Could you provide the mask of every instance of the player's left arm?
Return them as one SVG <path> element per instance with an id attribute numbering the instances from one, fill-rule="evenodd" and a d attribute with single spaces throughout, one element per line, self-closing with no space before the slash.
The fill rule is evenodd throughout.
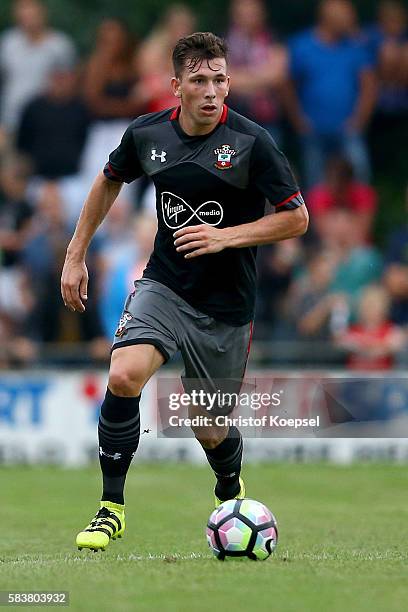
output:
<path id="1" fill-rule="evenodd" d="M 269 201 L 276 209 L 276 213 L 265 216 L 255 221 L 227 228 L 217 228 L 204 224 L 182 228 L 174 233 L 176 251 L 181 253 L 186 252 L 185 259 L 219 252 L 226 248 L 239 248 L 270 244 L 274 242 L 299 236 L 306 232 L 309 218 L 307 209 L 285 156 L 277 148 L 274 142 L 266 131 L 262 130 L 254 144 L 250 167 L 250 185 L 262 192 Z"/>

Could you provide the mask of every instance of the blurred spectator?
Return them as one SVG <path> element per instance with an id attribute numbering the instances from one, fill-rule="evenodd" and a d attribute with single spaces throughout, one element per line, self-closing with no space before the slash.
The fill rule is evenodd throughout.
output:
<path id="1" fill-rule="evenodd" d="M 173 48 L 178 39 L 193 33 L 195 25 L 195 17 L 190 8 L 183 4 L 172 4 L 167 10 L 158 25 L 148 37 L 141 46 L 137 61 L 138 69 L 144 91 L 148 92 L 149 97 L 148 112 L 155 112 L 176 106 L 177 102 L 170 88 L 170 79 L 173 73 L 171 57 Z"/>
<path id="2" fill-rule="evenodd" d="M 351 326 L 345 332 L 338 335 L 336 339 L 336 344 L 349 352 L 348 367 L 354 370 L 386 370 L 393 367 L 396 354 L 403 349 L 405 339 L 402 330 L 393 324 L 389 318 L 390 297 L 385 288 L 373 285 L 365 288 L 361 295 L 358 320 L 356 324 Z"/>
<path id="3" fill-rule="evenodd" d="M 89 119 L 89 114 L 78 92 L 78 76 L 76 70 L 66 67 L 55 67 L 49 77 L 48 87 L 44 93 L 33 100 L 24 108 L 17 135 L 17 146 L 20 151 L 28 155 L 32 163 L 33 172 L 36 176 L 47 179 L 55 179 L 77 174 L 79 167 L 79 161 L 86 137 Z"/>
<path id="4" fill-rule="evenodd" d="M 359 227 L 360 235 L 359 239 L 362 243 L 370 241 L 373 222 L 377 207 L 377 195 L 374 189 L 367 184 L 355 180 L 353 166 L 346 158 L 334 157 L 327 162 L 325 180 L 310 190 L 307 196 L 307 203 L 311 215 L 312 225 L 319 238 L 323 241 L 326 234 L 326 224 L 331 222 L 330 217 L 333 210 L 345 208 L 353 213 L 355 225 Z"/>
<path id="5" fill-rule="evenodd" d="M 230 99 L 230 104 L 234 109 L 259 123 L 268 130 L 278 143 L 281 139 L 280 122 L 281 116 L 280 93 L 279 89 L 287 76 L 287 53 L 284 47 L 278 43 L 272 33 L 267 29 L 265 9 L 263 0 L 231 0 L 231 26 L 226 36 L 229 52 L 229 67 L 232 79 L 232 87 Z"/>
<path id="6" fill-rule="evenodd" d="M 408 16 L 406 7 L 400 2 L 396 0 L 385 0 L 378 5 L 378 23 L 366 29 L 365 34 L 367 45 L 373 61 L 377 66 L 380 84 L 378 104 L 378 109 L 384 113 L 397 113 L 401 111 L 408 111 Z"/>
<path id="7" fill-rule="evenodd" d="M 373 60 L 376 64 L 379 83 L 379 95 L 376 110 L 370 131 L 370 145 L 373 163 L 376 169 L 384 175 L 391 175 L 394 183 L 399 181 L 399 177 L 407 174 L 406 156 L 404 151 L 399 147 L 398 143 L 407 142 L 408 136 L 408 16 L 406 7 L 400 2 L 393 0 L 388 0 L 379 4 L 378 13 L 378 23 L 366 29 L 365 34 L 369 51 Z"/>
<path id="8" fill-rule="evenodd" d="M 116 265 L 118 261 L 125 257 L 131 257 L 134 252 L 134 234 L 132 226 L 132 207 L 130 202 L 126 199 L 122 197 L 122 192 L 119 196 L 109 211 L 97 234 L 100 241 L 101 254 L 104 261 L 104 268 L 110 268 Z"/>
<path id="9" fill-rule="evenodd" d="M 13 4 L 13 14 L 16 26 L 5 31 L 0 37 L 0 71 L 2 79 L 2 87 L 0 120 L 2 128 L 8 132 L 13 132 L 19 121 L 23 107 L 33 98 L 45 89 L 49 75 L 55 66 L 72 66 L 75 60 L 75 49 L 71 40 L 63 33 L 54 30 L 49 27 L 47 21 L 47 11 L 43 3 L 39 0 L 15 0 Z"/>
<path id="10" fill-rule="evenodd" d="M 404 226 L 395 231 L 390 237 L 388 247 L 386 254 L 386 265 L 384 277 L 384 281 L 390 293 L 392 301 L 391 306 L 391 318 L 394 323 L 402 325 L 408 325 L 408 222 L 406 221 Z M 408 187 L 406 193 L 406 209 L 408 214 Z"/>
<path id="11" fill-rule="evenodd" d="M 33 339 L 41 341 L 54 341 L 58 338 L 61 312 L 61 302 L 59 291 L 58 275 L 63 261 L 66 248 L 69 238 L 65 224 L 60 197 L 57 186 L 50 181 L 42 186 L 35 216 L 33 220 L 33 228 L 24 250 L 24 264 L 28 274 L 35 301 L 30 332 Z"/>
<path id="12" fill-rule="evenodd" d="M 92 241 L 87 260 L 90 278 L 89 297 L 86 310 L 81 317 L 76 317 L 65 309 L 60 296 L 60 275 L 68 242 L 71 236 L 66 226 L 60 192 L 57 185 L 53 182 L 43 183 L 37 205 L 37 211 L 33 221 L 34 229 L 24 249 L 24 263 L 31 286 L 35 302 L 30 322 L 29 332 L 33 339 L 43 342 L 55 342 L 61 340 L 80 340 L 94 343 L 98 357 L 100 349 L 106 357 L 108 353 L 108 342 L 104 339 L 98 315 L 97 305 L 98 293 L 97 289 L 98 279 L 97 240 Z"/>
<path id="13" fill-rule="evenodd" d="M 65 217 L 71 229 L 76 224 L 87 190 L 79 170 L 81 157 L 87 134 L 89 122 L 89 113 L 78 91 L 78 74 L 76 69 L 65 67 L 55 67 L 49 77 L 48 87 L 44 93 L 33 100 L 25 107 L 17 133 L 17 148 L 31 160 L 34 175 L 31 180 L 29 190 L 31 197 L 35 199 L 43 181 L 51 179 L 57 180 L 64 203 Z"/>
<path id="14" fill-rule="evenodd" d="M 323 246 L 330 250 L 332 254 L 337 260 L 336 266 L 331 285 L 331 291 L 347 295 L 352 309 L 359 297 L 360 292 L 365 286 L 379 281 L 381 277 L 383 264 L 381 255 L 375 247 L 362 243 L 360 228 L 355 222 L 354 214 L 350 210 L 344 209 L 336 209 L 331 214 L 326 225 L 326 233 Z"/>
<path id="15" fill-rule="evenodd" d="M 27 233 L 33 213 L 32 208 L 25 199 L 28 175 L 28 166 L 22 159 L 15 157 L 10 157 L 2 162 L 0 170 L 0 260 L 2 268 L 12 267 L 16 264 L 20 263 L 20 257 L 21 249 L 27 237 Z"/>
<path id="16" fill-rule="evenodd" d="M 260 247 L 257 262 L 259 280 L 258 285 L 256 312 L 254 330 L 254 338 L 264 340 L 272 335 L 275 339 L 286 338 L 290 335 L 287 324 L 286 309 L 286 301 L 287 293 L 297 265 L 302 256 L 302 248 L 300 240 L 296 238 L 279 242 L 276 244 Z"/>
<path id="17" fill-rule="evenodd" d="M 286 82 L 285 97 L 289 116 L 299 137 L 302 151 L 305 180 L 309 188 L 322 181 L 324 169 L 324 161 L 328 154 L 342 154 L 352 162 L 358 180 L 368 182 L 370 174 L 369 159 L 363 135 L 374 108 L 376 96 L 375 78 L 367 51 L 357 33 L 357 20 L 353 4 L 348 0 L 323 0 L 320 5 L 316 27 L 296 35 L 290 42 L 291 81 Z"/>
<path id="18" fill-rule="evenodd" d="M 6 358 L 26 360 L 34 356 L 34 348 L 30 346 L 19 337 L 25 332 L 25 322 L 32 306 L 32 297 L 27 287 L 26 276 L 21 257 L 22 251 L 29 236 L 33 212 L 31 207 L 25 199 L 25 193 L 27 184 L 28 168 L 20 158 L 10 158 L 3 161 L 0 170 L 0 335 L 2 350 L 0 357 Z"/>
<path id="19" fill-rule="evenodd" d="M 127 253 L 122 253 L 121 257 L 112 262 L 106 273 L 103 285 L 103 290 L 99 306 L 106 337 L 111 338 L 115 332 L 127 295 L 134 290 L 134 281 L 141 278 L 145 267 L 152 253 L 155 235 L 157 230 L 157 218 L 150 213 L 142 213 L 134 217 L 132 224 L 133 236 L 131 247 Z"/>
<path id="20" fill-rule="evenodd" d="M 331 283 L 333 279 L 336 261 L 329 253 L 321 252 L 312 257 L 306 266 L 305 273 L 293 283 L 289 296 L 290 309 L 293 323 L 297 330 L 299 339 L 328 340 L 331 336 L 331 321 L 338 315 L 339 309 L 347 309 L 343 295 L 331 292 Z M 332 322 L 337 325 L 337 321 Z"/>
<path id="21" fill-rule="evenodd" d="M 102 21 L 98 28 L 95 47 L 87 64 L 84 77 L 84 90 L 85 98 L 94 121 L 90 129 L 82 161 L 82 166 L 87 187 L 91 185 L 96 175 L 104 166 L 110 152 L 117 147 L 124 132 L 133 117 L 144 111 L 146 102 L 144 96 L 149 94 L 138 86 L 135 63 L 135 42 L 126 24 L 117 19 L 107 18 Z"/>
<path id="22" fill-rule="evenodd" d="M 355 222 L 355 214 L 346 208 L 336 208 L 327 214 L 325 232 L 315 258 L 312 254 L 310 263 L 298 269 L 296 279 L 290 290 L 289 301 L 295 300 L 291 307 L 296 319 L 302 311 L 302 307 L 313 310 L 317 306 L 316 323 L 313 312 L 311 316 L 312 322 L 310 329 L 307 316 L 304 329 L 302 323 L 299 329 L 301 333 L 327 334 L 327 324 L 331 330 L 339 330 L 345 327 L 350 319 L 355 319 L 356 307 L 362 290 L 366 285 L 380 281 L 382 273 L 382 257 L 377 249 L 362 242 L 360 228 Z M 325 258 L 327 265 L 317 265 L 317 257 Z"/>
<path id="23" fill-rule="evenodd" d="M 110 286 L 112 274 L 125 264 L 129 267 L 134 259 L 136 246 L 132 220 L 133 216 L 132 204 L 128 199 L 124 198 L 121 192 L 92 241 L 91 246 L 94 260 L 97 259 L 98 267 L 96 294 L 98 316 L 106 338 L 112 339 L 113 330 L 106 323 L 105 309 L 112 313 L 112 322 L 116 315 L 116 321 L 112 324 L 116 325 L 118 319 L 117 312 L 117 304 L 121 304 L 120 309 L 122 309 L 124 300 L 123 287 L 118 290 L 118 295 L 114 295 L 112 291 L 108 294 L 112 303 L 106 304 L 106 288 Z"/>

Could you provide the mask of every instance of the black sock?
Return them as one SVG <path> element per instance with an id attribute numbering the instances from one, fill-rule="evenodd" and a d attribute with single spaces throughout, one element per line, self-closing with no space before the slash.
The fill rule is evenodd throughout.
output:
<path id="1" fill-rule="evenodd" d="M 238 429 L 234 426 L 230 426 L 227 436 L 218 446 L 212 449 L 208 449 L 203 447 L 210 465 L 214 471 L 217 478 L 217 483 L 215 489 L 215 495 L 222 501 L 234 498 L 239 492 L 240 488 L 239 481 L 239 477 L 241 469 L 243 445 L 242 437 Z"/>
<path id="2" fill-rule="evenodd" d="M 140 422 L 139 405 L 140 397 L 119 397 L 114 395 L 108 388 L 101 407 L 101 411 L 98 424 L 99 452 L 100 464 L 103 476 L 103 487 L 102 500 L 120 504 L 124 504 L 124 488 L 126 475 L 133 457 L 138 447 L 140 434 Z"/>

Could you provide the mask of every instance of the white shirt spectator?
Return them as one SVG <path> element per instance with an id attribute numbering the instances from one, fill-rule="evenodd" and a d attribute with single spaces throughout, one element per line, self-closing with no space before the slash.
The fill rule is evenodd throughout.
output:
<path id="1" fill-rule="evenodd" d="M 0 67 L 2 82 L 0 121 L 7 131 L 13 131 L 18 123 L 23 107 L 34 97 L 43 91 L 46 86 L 49 74 L 57 67 L 72 65 L 75 61 L 76 55 L 75 47 L 68 36 L 58 31 L 49 30 L 42 39 L 35 41 L 30 40 L 20 28 L 12 28 L 3 33 L 0 39 Z"/>

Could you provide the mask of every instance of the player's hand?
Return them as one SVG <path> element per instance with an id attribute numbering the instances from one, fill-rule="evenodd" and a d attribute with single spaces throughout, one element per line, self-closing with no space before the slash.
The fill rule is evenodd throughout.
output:
<path id="1" fill-rule="evenodd" d="M 194 226 L 188 226 L 177 231 L 173 234 L 175 247 L 177 252 L 182 253 L 187 252 L 184 256 L 187 260 L 198 256 L 220 252 L 228 246 L 227 239 L 226 230 L 217 228 L 206 224 L 201 224 Z"/>
<path id="2" fill-rule="evenodd" d="M 61 278 L 61 294 L 65 305 L 72 311 L 84 312 L 85 308 L 84 303 L 87 299 L 88 271 L 84 260 L 76 260 L 67 255 L 64 265 Z"/>

